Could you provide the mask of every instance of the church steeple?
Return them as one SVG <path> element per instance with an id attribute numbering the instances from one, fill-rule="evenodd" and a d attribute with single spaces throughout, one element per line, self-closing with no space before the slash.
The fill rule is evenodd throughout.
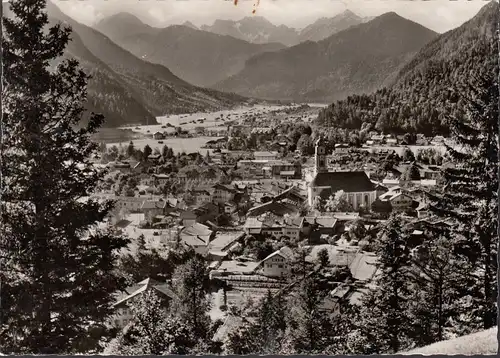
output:
<path id="1" fill-rule="evenodd" d="M 315 176 L 319 173 L 327 172 L 326 157 L 326 148 L 325 143 L 322 136 L 320 136 L 316 142 L 315 145 L 315 169 L 314 174 Z"/>

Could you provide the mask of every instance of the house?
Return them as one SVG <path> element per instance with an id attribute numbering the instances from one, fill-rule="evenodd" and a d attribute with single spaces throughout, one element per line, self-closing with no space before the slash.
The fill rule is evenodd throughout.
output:
<path id="1" fill-rule="evenodd" d="M 301 230 L 303 229 L 304 222 L 304 218 L 302 217 L 297 217 L 295 218 L 286 218 L 284 221 L 283 229 L 282 234 L 293 239 L 299 239 L 300 237 Z"/>
<path id="2" fill-rule="evenodd" d="M 442 136 L 436 136 L 432 139 L 431 144 L 436 145 L 443 145 L 445 141 L 445 138 Z"/>
<path id="3" fill-rule="evenodd" d="M 378 135 L 374 135 L 370 138 L 374 143 L 375 144 L 383 144 L 385 139 L 384 135 L 380 134 L 381 135 L 376 134 Z"/>
<path id="4" fill-rule="evenodd" d="M 236 204 L 229 202 L 224 204 L 224 213 L 229 214 L 230 214 L 234 213 L 237 209 L 237 208 Z"/>
<path id="5" fill-rule="evenodd" d="M 273 161 L 277 159 L 279 155 L 279 153 L 277 152 L 272 152 L 262 151 L 260 152 L 254 152 L 254 159 L 256 160 L 260 160 Z"/>
<path id="6" fill-rule="evenodd" d="M 178 172 L 176 177 L 177 179 L 180 183 L 184 183 L 186 182 L 188 178 L 186 173 L 180 172 Z"/>
<path id="7" fill-rule="evenodd" d="M 164 174 L 154 174 L 152 175 L 153 181 L 153 185 L 157 186 L 161 186 L 166 184 L 169 180 L 170 179 L 170 175 Z"/>
<path id="8" fill-rule="evenodd" d="M 111 162 L 107 164 L 107 167 L 112 171 L 119 171 L 122 173 L 130 173 L 132 169 L 130 163 L 115 162 Z"/>
<path id="9" fill-rule="evenodd" d="M 119 294 L 116 302 L 113 306 L 115 312 L 113 316 L 113 322 L 116 327 L 120 328 L 124 328 L 133 316 L 132 312 L 129 307 L 130 303 L 139 298 L 147 291 L 154 291 L 161 299 L 162 304 L 167 310 L 170 305 L 171 301 L 176 298 L 176 295 L 167 283 L 164 283 L 148 278 L 128 288 L 127 288 L 123 294 Z"/>
<path id="10" fill-rule="evenodd" d="M 167 211 L 168 204 L 166 201 L 154 200 L 145 200 L 142 205 L 140 210 L 145 216 L 145 220 L 149 222 L 152 222 L 155 217 L 161 215 L 165 214 Z"/>
<path id="11" fill-rule="evenodd" d="M 144 198 L 137 197 L 133 197 L 119 196 L 120 197 L 116 197 L 116 201 L 115 208 L 124 209 L 132 213 L 136 213 L 141 211 L 141 208 L 144 202 Z"/>
<path id="12" fill-rule="evenodd" d="M 428 166 L 419 171 L 422 179 L 434 180 L 438 180 L 440 178 L 441 174 L 440 168 L 436 166 Z"/>
<path id="13" fill-rule="evenodd" d="M 212 196 L 208 190 L 197 188 L 195 188 L 188 191 L 195 199 L 197 207 L 198 206 L 200 206 L 204 204 L 209 203 L 212 201 Z"/>
<path id="14" fill-rule="evenodd" d="M 133 165 L 132 170 L 135 173 L 143 173 L 149 168 L 149 164 L 146 162 L 141 162 L 143 161 L 139 162 L 138 162 Z"/>
<path id="15" fill-rule="evenodd" d="M 217 184 L 212 187 L 213 191 L 212 197 L 212 201 L 216 203 L 222 203 L 220 204 L 226 203 L 232 201 L 237 191 L 236 188 L 233 188 L 229 186 L 220 184 Z"/>
<path id="16" fill-rule="evenodd" d="M 161 157 L 161 155 L 159 154 L 151 154 L 148 156 L 148 160 L 154 162 L 158 161 Z"/>
<path id="17" fill-rule="evenodd" d="M 382 201 L 389 201 L 394 212 L 395 211 L 406 211 L 412 208 L 413 203 L 413 199 L 408 195 L 404 193 L 399 192 L 395 192 L 389 191 L 381 196 L 380 199 Z"/>
<path id="18" fill-rule="evenodd" d="M 250 217 L 248 218 L 247 218 L 245 223 L 243 227 L 244 232 L 249 235 L 260 235 L 262 231 L 262 228 L 265 222 L 261 219 L 256 217 Z"/>
<path id="19" fill-rule="evenodd" d="M 286 246 L 271 254 L 264 259 L 259 263 L 255 269 L 255 271 L 265 276 L 274 277 L 281 277 L 289 273 L 294 256 L 292 250 Z"/>
<path id="20" fill-rule="evenodd" d="M 165 138 L 164 134 L 158 131 L 153 134 L 153 139 L 158 140 L 164 139 Z"/>
<path id="21" fill-rule="evenodd" d="M 330 216 L 316 216 L 314 217 L 304 217 L 302 232 L 307 235 L 310 231 L 309 230 L 316 232 L 320 235 L 325 235 L 332 236 L 339 232 L 338 231 L 339 226 L 338 224 L 339 220 L 337 218 Z M 308 230 L 305 228 L 308 227 Z"/>
<path id="22" fill-rule="evenodd" d="M 374 183 L 375 185 L 376 196 L 379 197 L 383 194 L 387 192 L 389 189 L 387 187 L 380 183 Z"/>
<path id="23" fill-rule="evenodd" d="M 301 194 L 298 189 L 297 186 L 291 186 L 291 187 L 283 191 L 279 194 L 274 197 L 275 202 L 276 201 L 280 201 L 285 200 L 298 206 L 302 204 L 308 199 L 302 195 Z"/>
<path id="24" fill-rule="evenodd" d="M 181 213 L 180 216 L 184 226 L 190 226 L 196 222 L 201 223 L 211 220 L 215 219 L 219 214 L 219 207 L 212 203 L 208 202 L 192 210 L 187 210 Z"/>
<path id="25" fill-rule="evenodd" d="M 426 218 L 430 216 L 429 210 L 428 203 L 424 202 L 425 201 L 420 201 L 418 207 L 416 208 L 417 216 L 420 219 Z"/>
<path id="26" fill-rule="evenodd" d="M 386 140 L 386 144 L 390 146 L 396 146 L 398 144 L 398 140 L 395 138 L 387 138 Z"/>
<path id="27" fill-rule="evenodd" d="M 209 251 L 209 245 L 211 240 L 214 236 L 214 232 L 208 228 L 208 226 L 196 222 L 191 225 L 181 230 L 179 235 L 180 241 L 184 245 L 194 249 L 195 252 L 202 255 L 207 255 Z"/>
<path id="28" fill-rule="evenodd" d="M 194 209 L 193 211 L 197 216 L 197 217 L 196 221 L 202 223 L 211 220 L 215 219 L 220 213 L 219 206 L 212 203 L 206 203 Z"/>
<path id="29" fill-rule="evenodd" d="M 347 153 L 349 150 L 349 145 L 344 143 L 336 143 L 334 148 L 336 154 L 337 153 Z"/>
<path id="30" fill-rule="evenodd" d="M 283 202 L 270 201 L 263 204 L 256 206 L 252 208 L 248 211 L 247 215 L 251 217 L 255 217 L 259 216 L 263 214 L 273 214 L 277 216 L 283 216 L 288 213 L 289 215 L 294 214 L 298 212 L 298 208 L 294 205 L 289 203 Z"/>
<path id="31" fill-rule="evenodd" d="M 287 162 L 283 161 L 274 161 L 268 164 L 269 168 L 270 166 L 271 177 L 281 179 L 302 179 L 302 168 L 300 162 L 292 163 Z"/>

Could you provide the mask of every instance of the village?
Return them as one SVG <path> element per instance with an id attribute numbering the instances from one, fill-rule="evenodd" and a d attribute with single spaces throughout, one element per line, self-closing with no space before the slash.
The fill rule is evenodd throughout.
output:
<path id="1" fill-rule="evenodd" d="M 322 308 L 336 313 L 342 300 L 355 305 L 377 275 L 375 257 L 371 243 L 392 212 L 404 217 L 413 229 L 412 240 L 416 248 L 429 225 L 448 225 L 429 217 L 425 193 L 439 188 L 441 167 L 447 164 L 441 153 L 428 145 L 442 146 L 443 137 L 427 138 L 417 135 L 412 144 L 423 147 L 413 151 L 408 148 L 408 136 L 398 137 L 373 133 L 365 135 L 365 144 L 356 147 L 348 143 L 333 143 L 321 135 L 310 133 L 308 124 L 303 124 L 302 130 L 315 139 L 312 145 L 302 143 L 304 134 L 291 138 L 275 127 L 258 127 L 244 123 L 227 127 L 227 136 L 206 142 L 207 153 L 175 153 L 166 146 L 161 150 L 135 149 L 132 143 L 117 149 L 107 148 L 99 164 L 110 170 L 103 185 L 93 196 L 99 199 L 114 200 L 116 205 L 106 224 L 131 238 L 127 253 L 133 255 L 139 250 L 154 250 L 164 256 L 180 248 L 192 250 L 205 258 L 213 284 L 211 318 L 224 321 L 213 338 L 224 342 L 229 331 L 242 322 L 240 311 L 270 291 L 286 290 L 294 283 L 292 267 L 300 252 L 312 271 L 321 272 L 329 283 L 329 292 Z M 117 298 L 115 326 L 123 328 L 131 318 L 127 302 L 149 288 L 154 288 L 165 296 L 167 302 L 174 298 L 168 283 L 145 277 Z M 244 148 L 250 139 L 260 144 L 255 152 Z M 165 139 L 164 133 L 152 133 L 154 141 Z"/>

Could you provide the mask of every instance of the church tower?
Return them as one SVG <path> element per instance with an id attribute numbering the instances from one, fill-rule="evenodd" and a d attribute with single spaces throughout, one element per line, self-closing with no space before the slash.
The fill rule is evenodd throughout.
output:
<path id="1" fill-rule="evenodd" d="M 318 173 L 322 173 L 327 172 L 326 157 L 326 148 L 325 143 L 322 137 L 320 135 L 320 138 L 316 141 L 315 148 L 315 166 L 314 175 L 315 177 Z"/>

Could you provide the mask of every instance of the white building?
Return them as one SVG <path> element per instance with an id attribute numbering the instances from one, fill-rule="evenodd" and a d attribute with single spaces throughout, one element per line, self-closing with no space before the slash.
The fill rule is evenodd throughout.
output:
<path id="1" fill-rule="evenodd" d="M 293 253 L 290 248 L 285 246 L 279 250 L 271 254 L 261 261 L 258 265 L 255 270 L 265 276 L 276 277 L 281 277 L 289 273 L 291 264 L 293 259 Z"/>
<path id="2" fill-rule="evenodd" d="M 372 182 L 364 171 L 344 171 L 328 172 L 326 165 L 326 152 L 323 140 L 321 138 L 316 142 L 315 155 L 315 162 L 314 177 L 308 188 L 308 202 L 311 207 L 316 196 L 328 197 L 341 190 L 345 192 L 348 200 L 355 210 L 359 209 L 361 205 L 368 209 L 377 198 L 377 194 L 376 185 Z"/>

